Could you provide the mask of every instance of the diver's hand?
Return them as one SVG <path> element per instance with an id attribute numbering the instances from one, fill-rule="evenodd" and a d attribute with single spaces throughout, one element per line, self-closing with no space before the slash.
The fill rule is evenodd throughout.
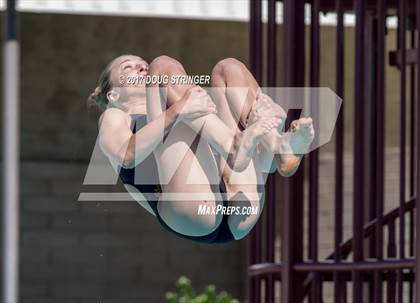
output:
<path id="1" fill-rule="evenodd" d="M 204 89 L 199 86 L 195 86 L 188 89 L 182 99 L 175 105 L 179 105 L 179 119 L 193 119 L 209 114 L 216 114 L 217 112 L 216 107 L 210 97 Z"/>
<path id="2" fill-rule="evenodd" d="M 278 129 L 281 129 L 283 126 L 287 116 L 283 108 L 276 103 L 267 95 L 259 92 L 253 105 L 250 113 L 248 117 L 247 124 L 252 124 L 256 121 L 262 119 L 262 118 L 273 117 L 280 119 L 280 121 Z"/>

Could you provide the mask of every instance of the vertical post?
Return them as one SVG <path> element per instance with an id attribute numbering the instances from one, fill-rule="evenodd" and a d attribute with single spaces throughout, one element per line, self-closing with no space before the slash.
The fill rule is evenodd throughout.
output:
<path id="1" fill-rule="evenodd" d="M 266 230 L 267 237 L 266 246 L 266 258 L 267 262 L 274 262 L 275 252 L 276 207 L 275 178 L 276 174 L 269 174 L 266 185 L 266 213 L 267 211 Z M 277 69 L 276 46 L 277 43 L 276 30 L 277 25 L 276 20 L 276 0 L 268 0 L 268 20 L 267 43 L 267 87 L 276 87 L 276 73 Z M 266 302 L 274 302 L 275 299 L 274 294 L 274 279 L 272 273 L 267 277 L 266 288 Z"/>
<path id="2" fill-rule="evenodd" d="M 309 227 L 310 225 L 308 238 L 309 240 L 309 258 L 314 262 L 318 262 L 318 187 L 319 189 L 318 178 L 319 174 L 318 167 L 319 153 L 318 155 L 318 149 L 313 151 L 309 155 Z M 320 1 L 318 0 L 313 0 L 311 7 L 310 43 L 310 87 L 319 87 L 320 77 L 320 47 L 319 43 L 320 37 L 320 28 L 319 21 Z M 310 303 L 321 302 L 322 298 L 321 287 L 321 277 L 320 273 L 313 273 L 313 278 L 311 290 L 311 296 L 308 298 Z M 316 114 L 312 117 L 314 122 L 315 133 L 318 133 L 319 129 L 318 124 L 319 118 L 317 104 L 317 100 L 319 100 L 318 91 L 314 92 L 311 91 L 311 104 L 314 103 L 316 108 Z"/>
<path id="3" fill-rule="evenodd" d="M 354 186 L 353 217 L 353 256 L 354 262 L 358 262 L 363 261 L 364 257 L 363 250 L 363 232 L 365 200 L 364 184 L 364 146 L 365 138 L 364 134 L 365 130 L 364 123 L 365 116 L 364 111 L 365 88 L 364 75 L 365 69 L 364 61 L 365 43 L 364 38 L 366 5 L 365 0 L 355 0 L 356 27 L 355 42 L 355 52 L 356 56 L 355 61 L 355 119 L 354 123 L 355 127 L 354 136 L 355 136 L 354 151 Z M 364 302 L 363 293 L 363 286 L 362 273 L 353 271 L 353 302 Z"/>
<path id="4" fill-rule="evenodd" d="M 250 0 L 250 68 L 253 74 L 259 85 L 261 85 L 262 77 L 262 13 L 261 0 Z"/>
<path id="5" fill-rule="evenodd" d="M 415 114 L 416 94 L 416 69 L 414 64 L 410 66 L 410 149 L 409 182 L 409 192 L 410 200 L 415 194 L 415 129 L 415 122 L 416 118 Z M 409 256 L 413 257 L 414 253 L 414 235 L 415 231 L 414 226 L 414 216 L 415 210 L 411 210 L 409 213 L 409 218 L 410 222 L 409 229 Z M 411 19 L 410 40 L 411 48 L 415 50 L 416 43 L 415 17 Z M 409 286 L 409 303 L 412 303 L 414 299 L 414 285 L 413 281 L 410 281 Z M 410 274 L 414 275 L 414 271 L 410 269 Z"/>
<path id="6" fill-rule="evenodd" d="M 7 0 L 7 7 L 5 17 L 6 38 L 3 53 L 3 115 L 3 151 L 4 155 L 3 168 L 3 207 L 2 211 L 3 215 L 3 258 L 2 263 L 3 277 L 3 298 L 2 302 L 15 303 L 18 301 L 18 269 L 19 253 L 18 249 L 19 237 L 19 157 L 20 153 L 19 144 L 19 95 L 18 91 L 19 87 L 19 44 L 17 38 L 17 15 L 15 7 L 16 4 L 14 0 Z"/>
<path id="7" fill-rule="evenodd" d="M 282 257 L 281 303 L 301 303 L 303 299 L 303 281 L 302 274 L 294 272 L 293 265 L 302 262 L 303 256 L 303 228 L 302 224 L 303 212 L 303 162 L 293 177 L 284 178 L 283 188 L 284 192 L 283 207 L 281 258 Z M 283 82 L 284 86 L 295 87 L 300 87 L 304 86 L 305 72 L 304 66 L 305 56 L 305 35 L 304 12 L 304 0 L 284 0 L 284 12 L 283 39 L 284 52 L 283 61 L 284 77 Z M 289 118 L 295 119 L 299 117 L 294 116 Z"/>
<path id="8" fill-rule="evenodd" d="M 420 219 L 420 202 L 418 198 L 420 191 L 420 152 L 420 113 L 420 91 L 417 89 L 416 116 L 417 117 L 416 124 L 416 132 L 417 154 L 417 159 L 416 168 L 417 172 L 416 191 L 417 195 L 416 204 L 416 227 L 418 231 Z M 420 270 L 420 238 L 419 233 L 416 233 L 416 243 L 415 256 L 416 264 L 415 269 L 416 277 L 415 281 L 416 297 L 415 302 L 420 303 L 420 280 L 419 276 Z M 416 12 L 417 20 L 416 24 L 417 28 L 417 39 L 418 43 L 417 48 L 417 58 L 420 58 L 420 0 L 416 0 Z M 420 88 L 420 64 L 417 64 L 417 87 Z"/>
<path id="9" fill-rule="evenodd" d="M 378 46 L 378 40 L 377 11 L 371 11 L 366 15 L 365 38 L 366 43 L 365 52 L 365 61 L 367 68 L 365 70 L 365 86 L 367 99 L 365 105 L 366 114 L 365 135 L 365 153 L 366 169 L 365 173 L 366 179 L 366 201 L 370 202 L 365 206 L 368 222 L 377 218 L 377 205 L 378 201 L 377 197 L 377 167 L 378 163 L 376 154 L 379 150 L 377 145 L 378 137 L 377 121 L 378 117 L 377 102 L 378 104 L 377 91 L 378 76 L 377 74 L 378 66 L 377 54 Z M 373 299 L 375 295 L 375 274 L 379 272 L 369 272 L 364 275 L 368 285 L 366 299 L 370 302 L 374 302 Z M 367 253 L 369 258 L 376 258 L 376 233 L 372 233 L 367 240 Z"/>
<path id="10" fill-rule="evenodd" d="M 262 19 L 261 0 L 250 0 L 250 47 L 249 45 L 250 53 L 250 69 L 259 85 L 261 85 L 262 77 Z M 259 220 L 248 238 L 248 250 L 249 254 L 248 261 L 249 265 L 255 264 L 261 261 L 261 220 Z M 261 286 L 259 277 L 251 277 L 248 282 L 248 292 L 247 296 L 249 302 L 258 303 L 261 299 L 261 295 L 260 290 Z"/>
<path id="11" fill-rule="evenodd" d="M 393 221 L 388 224 L 388 245 L 387 254 L 389 258 L 396 258 L 397 254 L 396 244 L 396 240 L 395 221 Z M 394 303 L 396 302 L 395 298 L 396 292 L 396 277 L 395 270 L 391 270 L 387 272 L 387 302 L 390 303 Z"/>
<path id="12" fill-rule="evenodd" d="M 406 20 L 406 0 L 399 0 L 398 15 L 398 51 L 401 55 L 400 70 L 400 160 L 400 173 L 399 180 L 400 178 L 399 188 L 400 192 L 399 199 L 399 257 L 402 260 L 405 256 L 405 218 L 404 207 L 405 203 L 406 167 L 406 121 Z M 403 271 L 398 269 L 398 302 L 403 302 Z"/>
<path id="13" fill-rule="evenodd" d="M 344 125 L 343 121 L 344 115 L 344 103 L 343 103 L 337 120 L 335 137 L 336 141 L 336 147 L 335 152 L 336 156 L 335 175 L 335 220 L 334 224 L 335 228 L 334 241 L 335 254 L 334 255 L 334 262 L 341 262 L 340 246 L 343 238 L 343 180 L 344 176 L 343 171 L 343 156 L 344 134 Z M 337 17 L 336 40 L 336 90 L 339 97 L 344 98 L 344 17 L 343 0 L 335 0 L 335 6 Z M 344 295 L 343 288 L 345 287 L 345 283 L 341 274 L 335 271 L 334 276 L 334 303 L 343 302 Z"/>
<path id="14" fill-rule="evenodd" d="M 378 0 L 377 7 L 377 30 L 376 67 L 376 112 L 377 116 L 376 123 L 376 151 L 375 155 L 376 163 L 376 188 L 377 192 L 375 197 L 376 199 L 376 219 L 377 217 L 375 240 L 376 240 L 375 247 L 376 258 L 379 261 L 383 260 L 383 228 L 382 226 L 384 195 L 384 141 L 385 89 L 385 31 L 386 27 L 385 12 L 385 0 Z M 382 272 L 375 272 L 374 277 L 374 302 L 381 302 L 383 289 L 382 284 Z"/>
<path id="15" fill-rule="evenodd" d="M 366 80 L 366 95 L 367 97 L 365 106 L 366 116 L 365 144 L 366 178 L 366 199 L 371 202 L 365 207 L 367 221 L 371 221 L 376 218 L 377 172 L 376 168 L 377 134 L 377 89 L 376 85 L 377 81 L 377 62 L 376 58 L 377 40 L 377 17 L 374 12 L 368 12 L 367 17 L 365 38 L 366 40 L 366 49 L 365 62 L 368 67 L 365 74 Z M 375 258 L 376 254 L 376 233 L 372 233 L 366 240 L 366 251 L 368 258 Z M 373 302 L 374 290 L 373 272 L 368 272 L 365 276 L 368 285 L 366 298 L 368 298 L 369 302 Z"/>
<path id="16" fill-rule="evenodd" d="M 267 83 L 268 87 L 272 87 L 276 86 L 277 59 L 276 54 L 277 34 L 276 36 L 277 31 L 276 14 L 277 16 L 276 7 L 276 0 L 268 0 L 268 20 L 267 43 Z"/>

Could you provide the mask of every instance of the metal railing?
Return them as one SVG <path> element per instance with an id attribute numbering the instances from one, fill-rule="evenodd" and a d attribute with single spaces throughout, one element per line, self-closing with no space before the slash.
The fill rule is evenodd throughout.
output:
<path id="1" fill-rule="evenodd" d="M 249 239 L 249 256 L 247 301 L 251 303 L 266 302 L 299 303 L 306 299 L 311 303 L 324 301 L 323 284 L 333 283 L 333 302 L 384 302 L 420 302 L 420 295 L 415 296 L 415 289 L 420 289 L 420 279 L 415 279 L 415 271 L 420 271 L 420 241 L 415 241 L 416 227 L 415 221 L 420 220 L 420 211 L 416 206 L 416 194 L 420 189 L 420 178 L 416 178 L 420 171 L 419 155 L 420 133 L 420 102 L 418 69 L 420 32 L 420 1 L 350 0 L 283 0 L 284 20 L 283 26 L 282 57 L 276 60 L 276 50 L 278 46 L 275 0 L 268 1 L 250 0 L 250 68 L 260 85 L 276 86 L 280 59 L 282 63 L 282 86 L 309 86 L 316 87 L 320 85 L 320 32 L 319 15 L 321 11 L 335 12 L 337 16 L 335 58 L 335 91 L 342 98 L 346 87 L 345 76 L 345 49 L 354 48 L 354 100 L 345 100 L 343 104 L 354 103 L 353 196 L 352 237 L 344 240 L 344 135 L 343 106 L 336 125 L 335 155 L 334 234 L 334 249 L 324 262 L 319 257 L 319 151 L 312 151 L 308 157 L 308 198 L 304 200 L 304 169 L 303 164 L 293 177 L 280 179 L 281 189 L 274 187 L 274 174 L 269 178 L 265 211 L 260 221 L 253 230 Z M 390 63 L 399 69 L 400 84 L 399 107 L 400 150 L 399 161 L 399 192 L 398 207 L 387 213 L 384 212 L 385 170 L 385 82 L 387 16 L 394 14 L 398 17 L 397 38 L 397 50 L 390 55 Z M 349 46 L 344 44 L 344 11 L 353 11 L 356 17 L 355 38 Z M 305 31 L 304 10 L 305 2 L 310 3 L 311 16 L 309 45 L 305 45 Z M 263 4 L 267 4 L 268 14 L 267 39 L 263 39 L 261 13 Z M 281 237 L 280 253 L 275 244 L 276 235 Z M 302 221 L 308 223 L 308 234 L 305 238 Z M 308 211 L 306 219 L 303 209 L 306 202 Z M 309 58 L 309 65 L 304 64 L 306 54 Z M 276 228 L 276 222 L 282 226 L 279 233 Z M 267 73 L 266 80 L 263 84 L 263 72 Z M 280 282 L 280 292 L 274 286 Z M 308 82 L 305 81 L 305 71 L 308 75 Z M 346 260 L 352 253 L 352 261 Z M 274 260 L 280 254 L 280 262 Z M 268 41 L 265 48 L 262 40 Z M 265 59 L 267 69 L 263 70 Z M 308 241 L 305 249 L 304 240 Z"/>

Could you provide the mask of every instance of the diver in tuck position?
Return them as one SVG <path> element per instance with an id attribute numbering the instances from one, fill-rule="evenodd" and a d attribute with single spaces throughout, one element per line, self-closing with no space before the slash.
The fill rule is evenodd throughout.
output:
<path id="1" fill-rule="evenodd" d="M 255 79 L 243 63 L 231 58 L 222 60 L 215 65 L 211 74 L 211 98 L 202 87 L 180 82 L 165 84 L 147 84 L 138 80 L 135 86 L 128 83 L 127 78 L 151 76 L 176 77 L 187 75 L 182 65 L 174 59 L 166 56 L 157 57 L 149 65 L 143 58 L 132 55 L 122 55 L 111 61 L 101 75 L 97 87 L 88 99 L 105 109 L 99 118 L 99 142 L 102 149 L 116 168 L 127 190 L 135 196 L 138 203 L 155 216 L 163 227 L 181 237 L 204 243 L 218 243 L 241 239 L 248 234 L 259 218 L 264 204 L 264 173 L 270 170 L 273 157 L 279 174 L 290 177 L 296 170 L 314 138 L 314 131 L 311 118 L 301 118 L 292 122 L 288 132 L 280 134 L 279 130 L 283 127 L 286 116 L 285 111 L 268 96 L 262 93 Z M 160 185 L 150 185 L 135 181 L 135 176 L 149 174 L 153 171 L 159 174 Z M 157 192 L 155 199 L 145 199 L 142 193 Z M 238 88 L 248 88 L 245 95 Z"/>

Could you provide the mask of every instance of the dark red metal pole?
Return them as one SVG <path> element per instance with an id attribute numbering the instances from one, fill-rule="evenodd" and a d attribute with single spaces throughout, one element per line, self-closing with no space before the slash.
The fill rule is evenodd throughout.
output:
<path id="1" fill-rule="evenodd" d="M 415 123 L 416 115 L 415 117 L 416 87 L 416 72 L 415 65 L 411 65 L 410 68 L 410 159 L 409 190 L 410 200 L 415 194 L 415 137 Z M 414 233 L 415 235 L 414 211 L 410 211 L 409 214 L 410 225 L 409 228 L 409 256 L 414 256 Z M 411 24 L 410 41 L 411 49 L 415 49 L 416 45 L 415 17 L 411 19 Z M 414 300 L 414 283 L 411 281 L 409 284 L 409 303 L 412 303 Z M 414 272 L 410 270 L 410 274 L 414 274 Z"/>
<path id="2" fill-rule="evenodd" d="M 258 83 L 261 85 L 262 77 L 262 14 L 261 0 L 250 0 L 250 62 L 250 69 Z"/>
<path id="3" fill-rule="evenodd" d="M 309 155 L 309 228 L 309 233 L 308 237 L 309 243 L 309 258 L 314 262 L 318 262 L 318 189 L 319 185 L 318 179 L 319 175 L 318 164 L 319 157 L 318 150 L 314 150 Z M 319 0 L 313 0 L 311 7 L 310 47 L 310 87 L 319 87 L 320 77 L 320 47 L 319 43 L 320 37 L 320 31 L 319 18 L 320 4 Z M 308 301 L 311 303 L 321 302 L 322 298 L 321 283 L 321 275 L 318 273 L 314 273 L 313 276 L 311 294 Z M 311 105 L 314 104 L 316 108 L 318 99 L 317 92 L 311 92 Z M 319 115 L 317 117 L 313 116 L 312 118 L 314 122 L 315 133 L 318 133 L 319 130 L 317 126 Z"/>
<path id="4" fill-rule="evenodd" d="M 385 113 L 384 109 L 385 103 L 385 36 L 386 25 L 385 14 L 386 9 L 385 4 L 385 0 L 378 0 L 377 5 L 377 32 L 376 37 L 377 41 L 376 58 L 376 69 L 377 67 L 376 76 L 376 116 L 376 153 L 375 157 L 376 161 L 376 219 L 375 250 L 377 261 L 383 261 L 383 229 L 382 224 L 384 197 L 384 153 L 385 149 L 384 142 L 384 119 Z M 382 272 L 375 272 L 374 277 L 374 302 L 382 302 L 382 293 L 383 289 L 382 284 Z"/>
<path id="5" fill-rule="evenodd" d="M 354 134 L 355 138 L 354 143 L 354 191 L 353 214 L 353 258 L 356 263 L 364 260 L 363 248 L 363 233 L 365 200 L 364 181 L 364 164 L 365 166 L 364 147 L 365 136 L 364 121 L 365 81 L 364 77 L 365 71 L 365 60 L 364 56 L 365 48 L 365 37 L 364 33 L 365 29 L 365 21 L 366 5 L 365 0 L 355 0 L 356 27 L 355 40 L 355 97 L 355 116 L 354 123 L 355 127 Z M 361 272 L 353 272 L 353 302 L 364 302 L 363 293 L 363 282 Z"/>
<path id="6" fill-rule="evenodd" d="M 396 240 L 395 221 L 392 221 L 388 226 L 388 257 L 391 258 L 395 258 L 396 256 Z M 394 303 L 395 301 L 396 289 L 396 275 L 394 271 L 389 271 L 387 277 L 387 302 L 390 303 Z"/>
<path id="7" fill-rule="evenodd" d="M 405 204 L 406 166 L 405 159 L 406 161 L 406 81 L 406 4 L 406 0 L 399 0 L 398 15 L 398 50 L 401 59 L 400 68 L 400 174 L 399 178 L 400 192 L 399 203 L 400 207 L 399 214 L 399 258 L 405 258 L 405 215 L 403 209 Z M 398 302 L 403 302 L 403 273 L 400 269 L 397 276 L 398 280 Z"/>
<path id="8" fill-rule="evenodd" d="M 266 184 L 266 237 L 266 262 L 274 262 L 275 254 L 275 242 L 276 220 L 276 200 L 275 183 L 276 173 L 269 175 Z M 277 69 L 276 46 L 277 42 L 276 31 L 277 24 L 276 23 L 276 0 L 268 0 L 268 20 L 267 43 L 267 87 L 276 87 L 276 73 Z M 274 302 L 274 280 L 273 275 L 268 275 L 266 282 L 266 302 Z"/>
<path id="9" fill-rule="evenodd" d="M 250 69 L 258 83 L 261 84 L 262 76 L 262 30 L 261 7 L 261 0 L 250 0 L 250 47 L 249 45 L 250 52 Z M 248 238 L 248 261 L 249 265 L 255 264 L 261 262 L 261 222 L 259 221 L 254 228 Z M 260 302 L 260 277 L 250 277 L 248 280 L 248 291 L 247 295 L 249 302 L 256 303 Z"/>
<path id="10" fill-rule="evenodd" d="M 281 303 L 301 303 L 303 299 L 303 275 L 293 271 L 293 265 L 302 261 L 303 257 L 303 228 L 302 224 L 303 212 L 303 162 L 294 176 L 284 179 L 283 191 L 284 190 L 281 252 L 282 260 Z M 305 35 L 304 12 L 304 0 L 285 0 L 284 4 L 283 47 L 284 45 L 283 64 L 284 75 L 283 82 L 284 86 L 302 87 L 304 84 L 305 67 Z M 295 116 L 290 118 L 294 119 L 299 118 Z"/>
<path id="11" fill-rule="evenodd" d="M 334 235 L 334 262 L 341 262 L 340 246 L 343 238 L 343 180 L 344 176 L 343 171 L 343 156 L 344 134 L 343 115 L 344 117 L 344 102 L 343 102 L 338 116 L 335 133 L 336 146 L 335 149 L 336 158 L 335 169 L 335 213 L 334 224 L 335 228 Z M 335 8 L 337 16 L 336 39 L 336 92 L 339 97 L 344 98 L 344 19 L 343 0 L 335 0 Z M 334 303 L 345 302 L 344 292 L 345 284 L 340 273 L 334 273 Z"/>
<path id="12" fill-rule="evenodd" d="M 419 123 L 420 119 L 417 119 L 416 123 L 417 127 L 416 126 L 417 134 L 416 132 L 417 154 L 417 174 L 416 191 L 417 195 L 416 204 L 416 230 L 418 231 L 418 225 L 420 221 L 420 208 L 419 203 L 418 196 L 420 192 L 420 152 L 420 127 Z M 415 302 L 420 303 L 420 278 L 418 277 L 420 272 L 420 245 L 419 234 L 417 231 L 416 236 L 416 251 L 415 249 L 416 267 L 415 269 L 416 275 L 415 287 L 416 291 L 416 298 Z M 416 0 L 416 8 L 417 23 L 416 21 L 417 29 L 417 39 L 418 43 L 417 48 L 417 58 L 420 58 L 420 0 Z M 420 118 L 420 93 L 417 89 L 417 101 L 416 116 Z M 417 66 L 417 88 L 420 87 L 420 64 L 418 61 Z"/>

